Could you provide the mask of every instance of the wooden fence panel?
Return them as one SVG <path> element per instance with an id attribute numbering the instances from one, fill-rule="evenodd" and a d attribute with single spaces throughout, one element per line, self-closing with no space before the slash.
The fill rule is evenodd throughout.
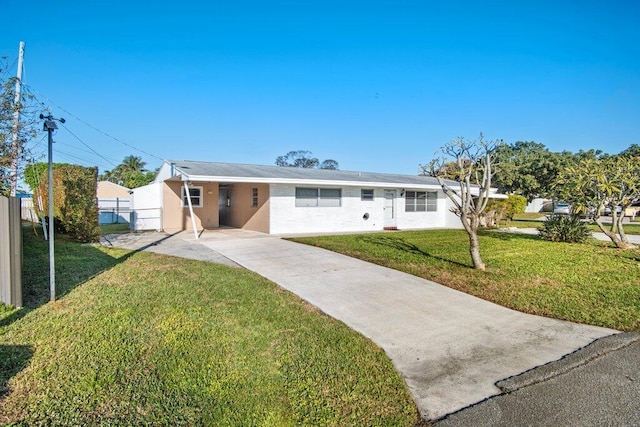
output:
<path id="1" fill-rule="evenodd" d="M 23 303 L 22 298 L 22 269 L 23 257 L 21 227 L 21 214 L 20 199 L 14 197 L 8 198 L 0 195 L 0 301 L 17 307 L 21 307 Z"/>

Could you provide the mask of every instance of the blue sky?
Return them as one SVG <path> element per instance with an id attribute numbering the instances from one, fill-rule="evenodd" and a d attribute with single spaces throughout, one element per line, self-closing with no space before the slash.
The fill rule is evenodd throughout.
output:
<path id="1" fill-rule="evenodd" d="M 542 142 L 552 151 L 592 149 L 615 153 L 640 140 L 640 3 L 633 1 L 375 1 L 185 1 L 181 2 L 83 1 L 52 2 L 4 0 L 0 55 L 16 59 L 19 40 L 26 41 L 24 81 L 54 113 L 68 121 L 55 137 L 54 160 L 99 166 L 101 170 L 110 169 L 128 154 L 139 155 L 154 169 L 166 158 L 264 164 L 273 164 L 276 157 L 292 150 L 308 150 L 321 160 L 333 158 L 342 169 L 415 174 L 420 163 L 428 163 L 437 149 L 455 137 L 476 138 L 479 133 L 511 143 L 520 140 Z M 145 152 L 137 151 L 90 128 L 84 122 Z M 45 139 L 31 144 L 37 152 L 46 153 Z"/>

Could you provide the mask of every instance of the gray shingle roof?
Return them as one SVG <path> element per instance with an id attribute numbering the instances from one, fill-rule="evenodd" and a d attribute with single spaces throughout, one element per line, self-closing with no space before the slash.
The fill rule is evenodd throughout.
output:
<path id="1" fill-rule="evenodd" d="M 434 177 L 411 175 L 380 173 L 334 170 L 314 169 L 258 165 L 180 160 L 168 160 L 169 163 L 173 163 L 178 170 L 190 177 L 199 176 L 203 177 L 207 176 L 219 178 L 250 178 L 276 180 L 282 179 L 288 181 L 292 180 L 337 181 L 347 181 L 367 183 L 381 183 L 415 185 L 439 185 Z"/>

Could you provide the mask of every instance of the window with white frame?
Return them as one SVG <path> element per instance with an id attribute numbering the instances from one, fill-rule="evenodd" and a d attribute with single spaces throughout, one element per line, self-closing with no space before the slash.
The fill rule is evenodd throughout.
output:
<path id="1" fill-rule="evenodd" d="M 426 211 L 431 212 L 436 212 L 437 210 L 437 192 L 433 191 L 434 192 L 427 192 L 426 203 Z"/>
<path id="2" fill-rule="evenodd" d="M 258 205 L 258 188 L 253 187 L 251 191 L 251 207 L 257 207 Z"/>
<path id="3" fill-rule="evenodd" d="M 191 200 L 192 207 L 202 207 L 203 200 L 202 193 L 203 187 L 197 187 L 189 187 L 189 196 Z M 182 186 L 182 206 L 187 207 L 189 206 L 184 186 Z"/>
<path id="4" fill-rule="evenodd" d="M 437 192 L 415 191 L 406 191 L 405 198 L 405 212 L 433 212 L 437 211 Z"/>
<path id="5" fill-rule="evenodd" d="M 310 188 L 296 187 L 295 194 L 295 207 L 341 207 L 341 189 L 329 188 Z"/>
<path id="6" fill-rule="evenodd" d="M 361 200 L 364 201 L 373 201 L 374 199 L 374 190 L 372 189 L 361 189 Z"/>

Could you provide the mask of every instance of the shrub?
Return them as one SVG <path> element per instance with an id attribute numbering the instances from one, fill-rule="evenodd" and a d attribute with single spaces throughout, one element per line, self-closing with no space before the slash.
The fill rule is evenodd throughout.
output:
<path id="1" fill-rule="evenodd" d="M 54 202 L 54 219 L 72 239 L 82 242 L 92 242 L 98 240 L 100 233 L 98 222 L 98 213 L 96 197 L 97 185 L 97 168 L 87 168 L 76 165 L 62 165 L 53 170 Z M 43 177 L 40 187 L 45 212 L 48 212 L 48 177 Z"/>
<path id="2" fill-rule="evenodd" d="M 513 219 L 514 215 L 519 214 L 524 212 L 528 200 L 523 196 L 512 194 L 505 199 L 491 199 L 489 200 L 481 222 L 482 226 L 496 226 L 500 221 L 505 220 L 509 221 Z"/>
<path id="3" fill-rule="evenodd" d="M 586 223 L 582 222 L 577 216 L 561 215 L 551 215 L 544 223 L 542 227 L 538 228 L 541 238 L 546 240 L 558 242 L 581 243 L 587 240 L 592 235 Z"/>

